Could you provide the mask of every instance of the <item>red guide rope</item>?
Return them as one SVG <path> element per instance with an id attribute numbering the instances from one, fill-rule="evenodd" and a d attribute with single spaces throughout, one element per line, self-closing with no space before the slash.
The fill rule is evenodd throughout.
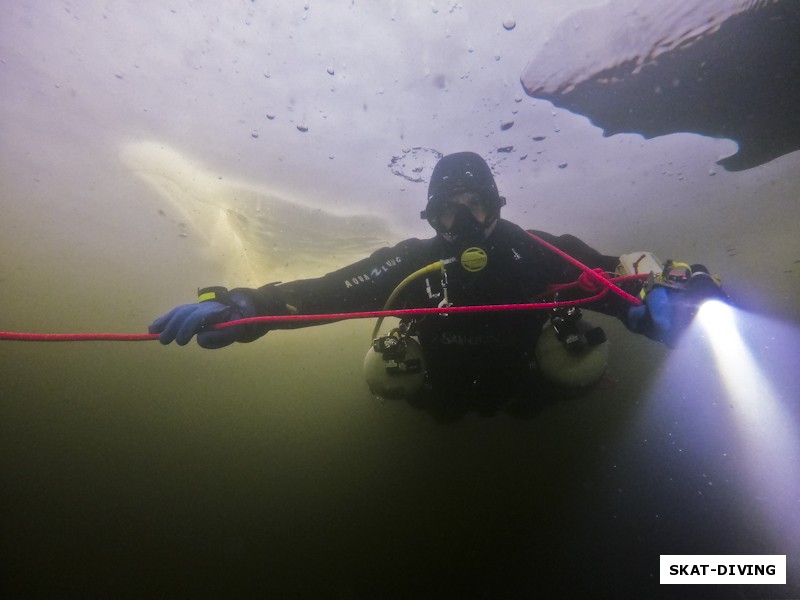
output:
<path id="1" fill-rule="evenodd" d="M 586 278 L 599 287 L 600 291 L 594 295 L 589 297 L 570 301 L 468 306 L 454 306 L 443 308 L 425 308 L 304 315 L 276 315 L 255 317 L 236 320 L 209 326 L 208 329 L 219 329 L 252 323 L 303 321 L 338 321 L 352 319 L 383 317 L 399 317 L 430 314 L 526 310 L 542 310 L 587 304 L 602 298 L 609 290 L 634 305 L 640 305 L 641 301 L 618 287 L 615 283 L 645 277 L 640 275 L 610 279 L 585 265 L 556 247 L 530 232 L 526 232 L 533 239 L 583 271 Z M 79 333 L 73 334 L 0 332 L 0 341 L 24 341 L 47 342 L 80 341 L 148 341 L 158 339 L 158 334 Z M 560 290 L 577 285 L 585 286 L 585 281 L 555 286 L 553 290 Z"/>
<path id="2" fill-rule="evenodd" d="M 617 285 L 594 270 L 588 267 L 573 257 L 529 231 L 525 231 L 528 235 L 542 245 L 560 256 L 564 259 L 580 269 L 598 284 L 599 284 L 626 300 L 635 306 L 641 305 L 641 300 L 620 289 Z"/>
<path id="3" fill-rule="evenodd" d="M 429 314 L 504 311 L 525 310 L 538 310 L 581 305 L 598 300 L 607 293 L 604 288 L 599 294 L 582 299 L 558 302 L 467 306 L 456 306 L 441 308 L 400 309 L 383 311 L 367 311 L 347 313 L 334 313 L 299 315 L 276 315 L 253 317 L 225 322 L 208 327 L 208 329 L 219 329 L 252 323 L 303 321 L 334 321 L 380 317 L 398 317 Z M 76 341 L 145 341 L 158 339 L 158 334 L 144 334 L 82 333 L 72 334 L 0 332 L 0 340 L 15 341 L 53 342 Z"/>

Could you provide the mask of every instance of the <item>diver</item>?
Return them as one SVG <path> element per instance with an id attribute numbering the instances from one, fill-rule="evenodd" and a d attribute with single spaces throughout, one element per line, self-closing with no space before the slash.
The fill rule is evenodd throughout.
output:
<path id="1" fill-rule="evenodd" d="M 436 232 L 430 239 L 409 239 L 374 252 L 371 256 L 318 278 L 268 284 L 257 289 L 212 287 L 199 290 L 199 302 L 179 306 L 152 322 L 149 332 L 159 334 L 160 343 L 186 345 L 195 334 L 200 347 L 218 349 L 236 342 L 252 342 L 273 329 L 287 329 L 322 324 L 302 321 L 262 322 L 212 329 L 215 324 L 251 317 L 273 315 L 311 315 L 379 310 L 383 308 L 405 308 L 526 304 L 551 296 L 555 285 L 559 301 L 587 295 L 587 289 L 597 291 L 597 285 L 581 268 L 567 261 L 532 236 L 549 243 L 595 271 L 609 274 L 620 273 L 621 257 L 602 254 L 572 235 L 555 236 L 541 231 L 527 231 L 499 216 L 504 202 L 488 164 L 473 152 L 460 152 L 442 157 L 432 171 L 425 210 L 420 213 Z M 566 353 L 576 355 L 576 349 L 603 347 L 603 332 L 581 326 L 579 308 L 554 312 L 520 310 L 433 314 L 404 318 L 393 335 L 375 339 L 373 353 L 381 353 L 388 372 L 401 370 L 423 383 L 422 390 L 408 395 L 442 398 L 463 404 L 493 405 L 505 398 L 534 395 L 542 383 L 536 354 L 537 342 L 548 328 L 554 330 Z M 670 344 L 675 339 L 691 310 L 671 285 L 649 285 L 641 278 L 620 285 L 645 301 L 638 307 L 616 294 L 600 294 L 597 300 L 581 307 L 620 318 L 630 330 Z M 400 346 L 405 350 L 409 343 L 414 351 L 408 361 L 392 353 Z M 690 278 L 691 270 L 685 272 L 671 264 L 672 270 Z M 711 296 L 720 288 L 713 282 Z M 696 275 L 708 273 L 698 267 Z M 568 287 L 577 281 L 585 285 Z"/>

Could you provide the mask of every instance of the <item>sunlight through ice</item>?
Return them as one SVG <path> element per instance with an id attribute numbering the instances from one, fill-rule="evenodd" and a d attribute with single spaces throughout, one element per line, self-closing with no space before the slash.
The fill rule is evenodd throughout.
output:
<path id="1" fill-rule="evenodd" d="M 206 259 L 223 263 L 228 286 L 262 285 L 272 281 L 321 276 L 327 272 L 365 257 L 371 252 L 399 238 L 392 233 L 385 219 L 370 213 L 343 214 L 289 197 L 284 193 L 263 189 L 255 185 L 221 176 L 169 146 L 149 141 L 124 143 L 121 153 L 123 162 L 134 172 L 154 187 L 167 202 L 170 209 L 178 211 L 182 236 L 198 236 L 202 242 Z"/>

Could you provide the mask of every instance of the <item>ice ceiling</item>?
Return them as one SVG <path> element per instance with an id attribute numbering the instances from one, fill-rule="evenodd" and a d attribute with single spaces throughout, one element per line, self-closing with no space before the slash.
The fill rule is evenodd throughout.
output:
<path id="1" fill-rule="evenodd" d="M 636 132 L 648 138 L 683 131 L 734 139 L 739 145 L 738 153 L 719 161 L 728 170 L 750 169 L 800 148 L 800 116 L 795 108 L 800 104 L 800 9 L 796 3 L 777 0 L 755 2 L 653 3 L 620 2 L 579 12 L 562 23 L 549 46 L 527 66 L 521 81 L 531 95 L 553 101 L 557 105 L 588 116 L 607 133 Z"/>
<path id="2" fill-rule="evenodd" d="M 606 125 L 586 106 L 558 96 L 581 88 L 580 81 L 630 60 L 656 65 L 668 51 L 690 47 L 734 16 L 767 10 L 775 2 L 697 2 L 674 9 L 667 1 L 413 2 L 263 2 L 255 0 L 220 4 L 211 1 L 4 3 L 0 11 L 2 161 L 15 189 L 35 200 L 10 212 L 22 227 L 34 227 L 47 237 L 47 226 L 29 213 L 37 208 L 74 234 L 89 226 L 80 217 L 91 214 L 94 228 L 118 233 L 101 241 L 128 255 L 126 243 L 145 253 L 144 231 L 173 236 L 152 252 L 171 252 L 181 244 L 197 244 L 191 252 L 229 265 L 226 283 L 252 283 L 318 273 L 384 244 L 431 233 L 419 216 L 431 168 L 440 154 L 471 149 L 487 157 L 509 202 L 503 215 L 526 226 L 579 235 L 607 253 L 646 248 L 670 257 L 676 247 L 724 271 L 733 257 L 747 253 L 750 271 L 759 273 L 768 256 L 740 234 L 753 224 L 749 199 L 757 194 L 770 225 L 784 225 L 771 233 L 775 245 L 787 243 L 794 235 L 784 223 L 798 154 L 785 155 L 742 174 L 728 172 L 717 162 L 738 152 L 732 133 L 663 124 L 657 105 L 647 120 L 664 126 L 655 131 L 627 124 Z M 608 87 L 628 113 L 653 109 L 639 96 Z M 763 193 L 764 181 L 778 182 Z M 691 102 L 677 109 L 691 114 Z M 757 43 L 746 53 L 758 56 Z"/>

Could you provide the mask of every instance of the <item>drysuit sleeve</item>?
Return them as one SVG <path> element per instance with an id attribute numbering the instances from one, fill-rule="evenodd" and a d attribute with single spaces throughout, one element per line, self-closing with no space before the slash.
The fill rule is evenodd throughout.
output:
<path id="1" fill-rule="evenodd" d="M 614 272 L 619 262 L 618 256 L 605 255 L 596 250 L 577 237 L 569 234 L 557 236 L 541 231 L 531 230 L 532 233 L 566 253 L 585 265 L 593 269 L 599 268 L 607 272 Z M 566 278 L 565 281 L 573 281 L 581 275 L 581 270 L 555 254 L 552 253 L 551 262 L 558 265 L 555 270 L 560 271 L 559 276 Z M 549 252 L 545 247 L 544 251 Z"/>
<path id="2" fill-rule="evenodd" d="M 407 276 L 432 261 L 429 257 L 429 240 L 410 239 L 391 247 L 382 248 L 362 260 L 317 278 L 298 280 L 264 287 L 256 290 L 255 294 L 279 295 L 281 303 L 285 305 L 289 314 L 325 314 L 374 310 L 381 309 L 396 286 Z M 276 328 L 293 328 L 321 323 L 315 322 L 290 322 L 276 326 Z M 266 301 L 256 305 L 267 306 Z"/>
<path id="3" fill-rule="evenodd" d="M 606 273 L 614 273 L 619 263 L 619 257 L 614 255 L 605 255 L 596 250 L 580 239 L 572 235 L 555 236 L 546 232 L 531 230 L 532 233 L 574 258 L 591 269 L 600 269 Z M 548 267 L 549 279 L 554 283 L 569 283 L 577 281 L 581 278 L 583 271 L 549 249 L 542 247 L 542 256 Z M 631 304 L 616 294 L 609 292 L 597 302 L 587 305 L 587 309 L 606 314 L 625 320 Z M 588 290 L 579 290 L 571 294 L 567 293 L 562 299 L 585 296 Z M 637 293 L 638 289 L 624 289 L 629 293 Z"/>

